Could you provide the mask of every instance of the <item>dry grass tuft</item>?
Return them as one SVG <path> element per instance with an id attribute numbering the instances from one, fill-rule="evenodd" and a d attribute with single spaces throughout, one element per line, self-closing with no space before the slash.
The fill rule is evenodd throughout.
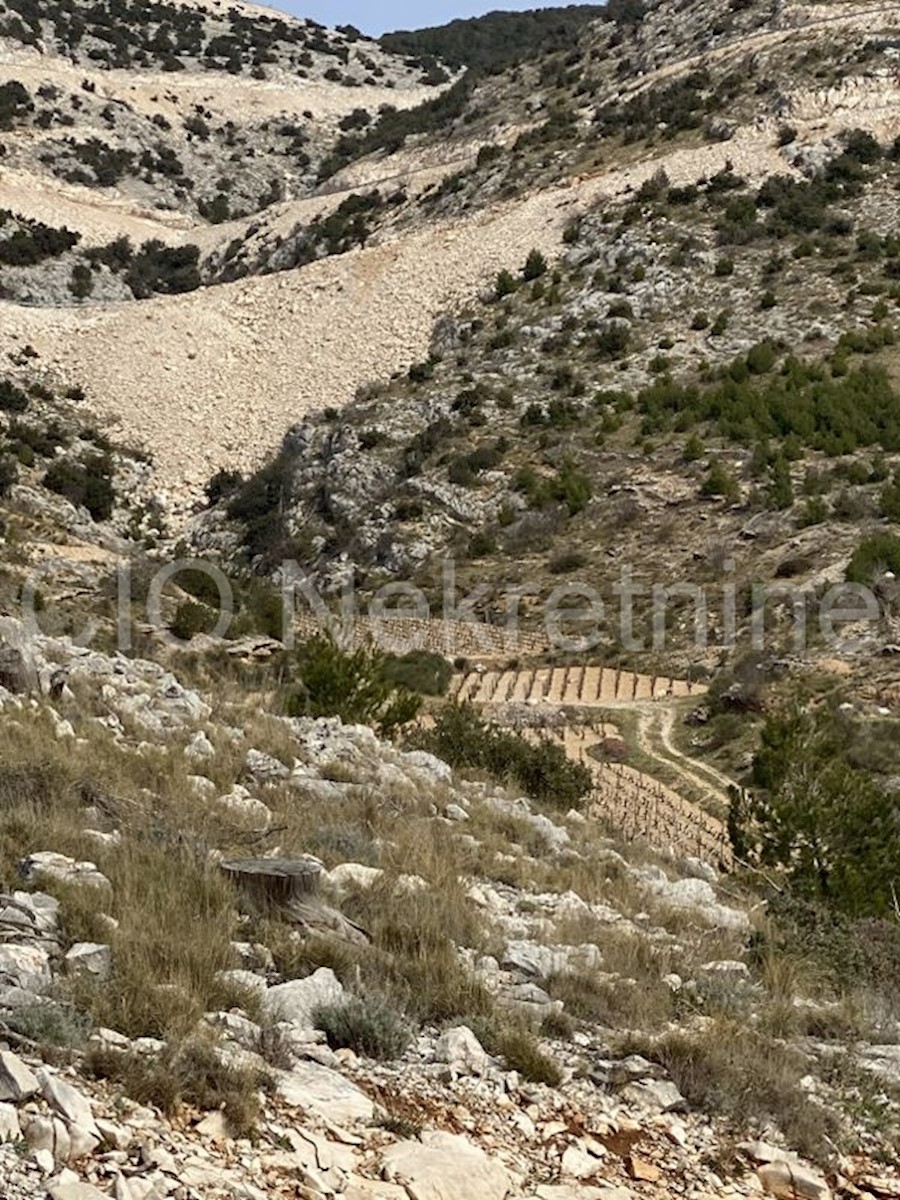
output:
<path id="1" fill-rule="evenodd" d="M 833 1139 L 839 1126 L 835 1115 L 813 1100 L 799 1085 L 810 1066 L 807 1058 L 799 1051 L 739 1022 L 715 1021 L 694 1032 L 673 1031 L 656 1038 L 631 1037 L 620 1049 L 640 1054 L 664 1067 L 691 1106 L 711 1114 L 724 1115 L 744 1132 L 751 1123 L 761 1130 L 771 1124 L 781 1130 L 789 1145 L 815 1162 L 827 1162 L 834 1150 Z"/>
<path id="2" fill-rule="evenodd" d="M 212 1045 L 197 1041 L 192 1041 L 177 1047 L 171 1047 L 160 1057 L 92 1048 L 84 1059 L 84 1068 L 96 1078 L 107 1079 L 115 1084 L 131 1099 L 139 1103 L 153 1105 L 168 1115 L 175 1115 L 185 1104 L 204 1110 L 222 1110 L 235 1136 L 247 1136 L 253 1132 L 261 1110 L 260 1093 L 271 1089 L 271 1080 L 264 1072 L 251 1068 L 232 1065 L 223 1060 Z"/>

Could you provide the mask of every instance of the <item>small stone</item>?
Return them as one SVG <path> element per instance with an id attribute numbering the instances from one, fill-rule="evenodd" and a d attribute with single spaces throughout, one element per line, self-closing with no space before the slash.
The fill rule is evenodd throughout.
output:
<path id="1" fill-rule="evenodd" d="M 36 1076 L 17 1055 L 10 1051 L 0 1052 L 0 1100 L 18 1103 L 27 1100 L 40 1090 L 40 1084 Z"/>
<path id="2" fill-rule="evenodd" d="M 201 730 L 193 737 L 185 749 L 184 754 L 190 761 L 197 762 L 209 759 L 215 757 L 215 749 L 205 732 Z"/>
<path id="3" fill-rule="evenodd" d="M 620 1094 L 624 1100 L 645 1108 L 666 1112 L 682 1110 L 686 1107 L 686 1101 L 676 1086 L 671 1081 L 650 1079 L 632 1083 L 623 1088 Z"/>
<path id="4" fill-rule="evenodd" d="M 637 1181 L 652 1183 L 658 1182 L 662 1175 L 661 1170 L 653 1164 L 635 1155 L 630 1155 L 628 1161 L 628 1170 L 631 1177 Z"/>
<path id="5" fill-rule="evenodd" d="M 41 1148 L 33 1151 L 32 1158 L 42 1175 L 46 1177 L 52 1175 L 55 1169 L 55 1162 L 52 1152 L 47 1149 Z"/>
<path id="6" fill-rule="evenodd" d="M 589 1179 L 599 1171 L 601 1167 L 599 1160 L 587 1152 L 584 1147 L 577 1143 L 568 1146 L 564 1151 L 561 1162 L 561 1168 L 563 1175 L 579 1180 Z"/>
<path id="7" fill-rule="evenodd" d="M 831 1200 L 832 1194 L 825 1180 L 810 1169 L 797 1164 L 784 1162 L 774 1162 L 759 1167 L 757 1171 L 761 1184 L 767 1192 L 781 1200 Z"/>
<path id="8" fill-rule="evenodd" d="M 65 956 L 64 960 L 67 971 L 73 974 L 88 974 L 103 980 L 108 978 L 111 968 L 111 949 L 109 945 L 91 942 L 79 942 L 74 944 Z"/>
<path id="9" fill-rule="evenodd" d="M 117 1124 L 106 1119 L 98 1118 L 96 1122 L 97 1129 L 105 1146 L 113 1150 L 127 1150 L 132 1140 L 132 1133 L 125 1127 Z"/>
<path id="10" fill-rule="evenodd" d="M 195 1127 L 195 1132 L 201 1136 L 217 1142 L 222 1142 L 234 1137 L 227 1119 L 222 1111 L 215 1111 L 207 1114 Z"/>
<path id="11" fill-rule="evenodd" d="M 441 1036 L 436 1047 L 436 1056 L 439 1062 L 448 1064 L 453 1072 L 459 1075 L 469 1074 L 482 1075 L 488 1066 L 488 1055 L 473 1032 L 467 1026 L 459 1026 L 448 1030 Z"/>
<path id="12" fill-rule="evenodd" d="M 0 1144 L 22 1140 L 22 1132 L 19 1122 L 17 1111 L 13 1105 L 6 1103 L 0 1103 Z"/>

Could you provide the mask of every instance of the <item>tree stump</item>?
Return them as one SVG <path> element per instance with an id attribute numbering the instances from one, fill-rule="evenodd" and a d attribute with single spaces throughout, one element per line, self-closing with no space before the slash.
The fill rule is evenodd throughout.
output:
<path id="1" fill-rule="evenodd" d="M 285 859 L 267 858 L 225 861 L 221 868 L 255 907 L 266 909 L 274 907 L 285 908 L 293 901 L 312 897 L 318 894 L 321 881 L 322 865 L 314 858 Z"/>
<path id="2" fill-rule="evenodd" d="M 366 932 L 319 896 L 323 865 L 315 859 L 308 857 L 297 859 L 282 859 L 268 858 L 237 860 L 222 863 L 221 868 L 236 885 L 252 913 L 261 914 L 278 910 L 279 916 L 290 921 L 305 935 L 336 939 L 357 945 L 369 943 L 369 936 Z"/>

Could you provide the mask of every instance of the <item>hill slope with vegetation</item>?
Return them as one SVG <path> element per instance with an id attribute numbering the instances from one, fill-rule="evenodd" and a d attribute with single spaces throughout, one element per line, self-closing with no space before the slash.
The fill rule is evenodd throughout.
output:
<path id="1" fill-rule="evenodd" d="M 504 15 L 374 42 L 246 5 L 7 0 L 2 9 L 0 232 L 0 914 L 0 1192 L 14 1200 L 307 1197 L 364 1200 L 710 1200 L 710 1196 L 885 1200 L 900 1196 L 899 894 L 900 882 L 900 317 L 900 134 L 895 73 L 900 7 L 693 0 Z M 327 610 L 308 612 L 297 576 Z"/>
<path id="2" fill-rule="evenodd" d="M 431 58 L 439 60 L 454 69 L 465 68 L 479 72 L 495 73 L 528 59 L 555 51 L 569 52 L 583 27 L 590 22 L 605 17 L 605 6 L 580 4 L 563 7 L 551 7 L 522 12 L 492 12 L 480 17 L 452 21 L 442 26 L 387 33 L 379 39 L 381 46 L 391 53 L 412 58 Z"/>

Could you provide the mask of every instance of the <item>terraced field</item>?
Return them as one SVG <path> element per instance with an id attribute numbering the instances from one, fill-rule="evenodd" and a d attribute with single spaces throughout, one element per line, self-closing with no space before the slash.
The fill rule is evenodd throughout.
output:
<path id="1" fill-rule="evenodd" d="M 474 671 L 453 681 L 452 694 L 459 700 L 482 704 L 524 703 L 597 707 L 657 699 L 674 699 L 702 695 L 706 690 L 704 685 L 665 676 L 654 676 L 598 666 L 552 667 L 521 671 Z"/>

